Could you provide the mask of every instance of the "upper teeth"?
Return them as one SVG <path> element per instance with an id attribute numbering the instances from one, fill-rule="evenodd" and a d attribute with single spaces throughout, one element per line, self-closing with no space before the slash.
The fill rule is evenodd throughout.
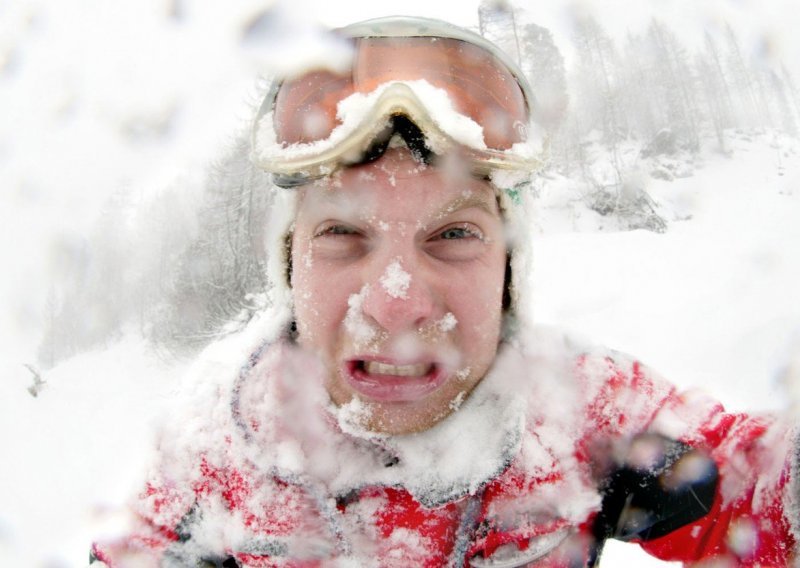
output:
<path id="1" fill-rule="evenodd" d="M 371 361 L 366 361 L 364 367 L 367 373 L 384 375 L 407 376 L 421 376 L 427 374 L 430 366 L 426 364 L 402 365 L 394 365 Z"/>

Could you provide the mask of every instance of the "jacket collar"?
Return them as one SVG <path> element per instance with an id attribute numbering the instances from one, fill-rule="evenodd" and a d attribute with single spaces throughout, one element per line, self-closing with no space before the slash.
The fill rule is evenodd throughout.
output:
<path id="1" fill-rule="evenodd" d="M 474 494 L 505 470 L 519 453 L 525 424 L 525 400 L 513 386 L 513 377 L 523 366 L 520 353 L 510 345 L 502 345 L 492 368 L 457 411 L 424 432 L 399 436 L 376 435 L 359 428 L 352 420 L 352 407 L 332 408 L 322 387 L 321 368 L 308 360 L 308 356 L 282 341 L 265 349 L 253 366 L 243 371 L 234 390 L 234 416 L 248 457 L 260 469 L 267 468 L 280 478 L 318 487 L 319 491 L 338 497 L 368 486 L 403 487 L 425 506 L 433 507 Z M 297 385 L 298 368 L 306 378 L 301 386 Z M 303 426 L 297 424 L 298 412 L 304 415 Z M 286 388 L 298 390 L 295 397 Z"/>

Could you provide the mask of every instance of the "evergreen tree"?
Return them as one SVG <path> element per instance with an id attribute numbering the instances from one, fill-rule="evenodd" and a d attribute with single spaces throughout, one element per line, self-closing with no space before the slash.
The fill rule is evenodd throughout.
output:
<path id="1" fill-rule="evenodd" d="M 568 99 L 564 58 L 556 45 L 549 30 L 532 23 L 523 25 L 520 35 L 521 66 L 533 88 L 536 99 L 536 107 L 534 111 L 541 124 L 550 131 L 556 130 L 563 120 L 569 103 Z"/>
<path id="2" fill-rule="evenodd" d="M 654 75 L 659 92 L 656 102 L 662 104 L 663 112 L 661 116 L 662 127 L 671 129 L 680 143 L 691 152 L 697 152 L 700 147 L 699 130 L 697 120 L 698 111 L 695 95 L 695 79 L 685 50 L 680 44 L 674 34 L 664 25 L 654 20 L 649 27 L 647 35 L 651 48 L 651 54 L 657 64 L 658 74 Z"/>

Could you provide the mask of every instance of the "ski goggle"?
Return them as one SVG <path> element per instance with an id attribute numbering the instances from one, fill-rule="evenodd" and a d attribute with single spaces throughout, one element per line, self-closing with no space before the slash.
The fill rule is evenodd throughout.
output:
<path id="1" fill-rule="evenodd" d="M 353 56 L 347 71 L 316 70 L 273 84 L 258 113 L 253 132 L 254 161 L 260 168 L 272 173 L 277 186 L 292 187 L 329 175 L 339 168 L 376 159 L 385 151 L 394 135 L 400 136 L 416 156 L 426 161 L 456 151 L 478 175 L 486 175 L 495 170 L 535 171 L 541 167 L 541 146 L 530 134 L 533 98 L 523 75 L 504 53 L 477 34 L 437 20 L 395 17 L 368 21 L 338 31 L 352 43 Z"/>

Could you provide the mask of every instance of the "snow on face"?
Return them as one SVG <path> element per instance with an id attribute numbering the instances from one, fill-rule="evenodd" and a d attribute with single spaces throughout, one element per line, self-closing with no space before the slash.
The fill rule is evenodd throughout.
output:
<path id="1" fill-rule="evenodd" d="M 401 433 L 427 429 L 453 411 L 457 397 L 464 398 L 484 376 L 493 361 L 499 343 L 506 253 L 502 222 L 494 190 L 488 182 L 465 176 L 452 177 L 436 166 L 421 168 L 405 148 L 391 148 L 377 161 L 340 171 L 335 187 L 305 187 L 302 192 L 292 239 L 292 288 L 300 345 L 316 353 L 330 369 L 327 388 L 333 402 L 342 407 L 358 397 L 370 410 L 368 427 L 380 432 Z"/>
<path id="2" fill-rule="evenodd" d="M 366 348 L 379 337 L 379 330 L 365 318 L 362 309 L 364 301 L 370 292 L 370 288 L 369 284 L 365 284 L 358 293 L 350 295 L 347 302 L 348 307 L 344 321 L 344 327 L 355 345 Z"/>
<path id="3" fill-rule="evenodd" d="M 436 323 L 440 331 L 445 333 L 451 331 L 455 328 L 457 324 L 457 320 L 455 316 L 450 312 L 448 312 L 439 320 Z"/>
<path id="4" fill-rule="evenodd" d="M 401 258 L 398 257 L 391 262 L 380 279 L 380 282 L 387 294 L 393 298 L 402 299 L 407 299 L 407 291 L 411 281 L 411 276 L 403 270 L 401 263 Z"/>
<path id="5" fill-rule="evenodd" d="M 371 408 L 356 396 L 347 403 L 339 407 L 337 413 L 337 419 L 340 426 L 345 433 L 358 436 L 364 436 L 371 418 L 372 414 Z"/>

